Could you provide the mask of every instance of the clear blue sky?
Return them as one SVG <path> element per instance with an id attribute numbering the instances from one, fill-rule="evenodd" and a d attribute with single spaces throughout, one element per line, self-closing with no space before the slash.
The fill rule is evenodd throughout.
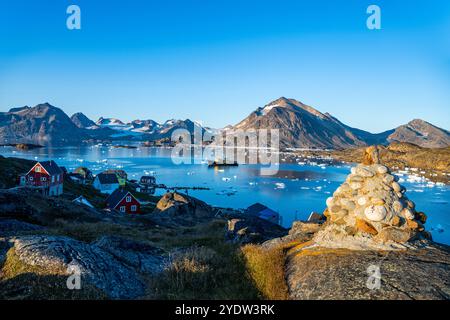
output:
<path id="1" fill-rule="evenodd" d="M 329 112 L 347 124 L 377 133 L 398 126 L 416 117 L 450 130 L 450 0 L 417 1 L 411 0 L 327 0 L 308 1 L 292 0 L 158 0 L 98 1 L 92 0 L 16 0 L 0 2 L 0 110 L 5 111 L 12 107 L 49 102 L 64 109 L 69 115 L 80 110 L 95 120 L 100 116 L 116 117 L 126 121 L 138 118 L 149 118 L 161 121 L 171 118 L 189 118 L 214 127 L 237 123 L 254 109 L 282 96 L 295 98 L 324 112 Z M 366 7 L 371 4 L 380 5 L 382 12 L 382 30 L 371 31 L 366 28 Z M 66 28 L 66 8 L 71 4 L 80 5 L 82 15 L 82 29 L 71 31 Z"/>

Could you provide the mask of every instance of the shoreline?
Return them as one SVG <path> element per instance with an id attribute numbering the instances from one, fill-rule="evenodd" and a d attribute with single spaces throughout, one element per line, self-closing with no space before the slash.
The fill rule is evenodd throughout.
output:
<path id="1" fill-rule="evenodd" d="M 417 181 L 421 179 L 435 183 L 450 185 L 450 147 L 444 148 L 428 149 L 405 143 L 394 143 L 388 146 L 383 147 L 387 157 L 385 164 L 400 176 L 408 175 L 413 180 Z M 364 147 L 339 150 L 295 148 L 288 151 L 284 150 L 277 152 L 280 156 L 279 163 L 306 164 L 312 162 L 312 165 L 318 164 L 335 165 L 353 165 L 360 162 Z M 166 145 L 156 146 L 144 146 L 140 144 L 126 144 L 125 141 L 118 141 L 118 144 L 110 143 L 96 143 L 82 144 L 86 147 L 105 147 L 113 149 L 123 149 L 134 150 L 142 148 L 171 149 L 175 147 Z M 46 146 L 30 144 L 0 144 L 0 147 L 9 147 L 24 151 L 38 149 L 72 148 L 81 147 L 78 145 L 54 146 Z M 427 156 L 427 159 L 421 159 L 421 155 Z M 413 156 L 418 153 L 420 156 Z M 404 150 L 399 151 L 402 147 Z"/>

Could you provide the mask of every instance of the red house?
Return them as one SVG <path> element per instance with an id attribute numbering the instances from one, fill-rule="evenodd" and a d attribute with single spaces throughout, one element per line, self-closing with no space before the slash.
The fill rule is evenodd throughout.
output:
<path id="1" fill-rule="evenodd" d="M 140 203 L 129 191 L 119 188 L 114 191 L 107 199 L 106 202 L 107 208 L 119 211 L 123 213 L 136 214 L 140 214 Z"/>
<path id="2" fill-rule="evenodd" d="M 43 195 L 53 196 L 57 196 L 63 194 L 63 172 L 61 168 L 52 160 L 48 161 L 38 162 L 30 169 L 30 171 L 21 178 L 21 184 L 26 186 L 36 188 L 42 190 Z"/>

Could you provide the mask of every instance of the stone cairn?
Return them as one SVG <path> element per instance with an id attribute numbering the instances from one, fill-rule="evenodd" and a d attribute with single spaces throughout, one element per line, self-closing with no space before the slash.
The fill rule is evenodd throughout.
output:
<path id="1" fill-rule="evenodd" d="M 387 249 L 406 248 L 409 241 L 423 239 L 431 239 L 430 234 L 424 230 L 424 224 L 427 216 L 422 212 L 416 212 L 414 203 L 405 196 L 405 188 L 400 185 L 396 176 L 392 175 L 387 167 L 381 164 L 377 147 L 368 147 L 364 155 L 363 163 L 352 168 L 345 182 L 334 192 L 333 196 L 326 200 L 327 208 L 324 213 L 328 220 L 313 239 L 316 244 L 327 247 L 338 247 L 358 249 Z"/>

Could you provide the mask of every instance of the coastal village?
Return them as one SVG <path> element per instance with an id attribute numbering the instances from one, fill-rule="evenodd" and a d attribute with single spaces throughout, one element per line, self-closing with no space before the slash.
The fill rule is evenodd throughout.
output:
<path id="1" fill-rule="evenodd" d="M 179 188 L 170 188 L 161 184 L 157 184 L 155 176 L 145 175 L 141 176 L 139 180 L 128 180 L 127 172 L 121 169 L 108 169 L 94 175 L 88 167 L 80 166 L 71 172 L 64 167 L 59 165 L 53 160 L 38 161 L 31 167 L 27 173 L 19 175 L 17 188 L 21 188 L 30 189 L 40 193 L 44 196 L 53 197 L 62 196 L 64 188 L 64 181 L 70 180 L 73 183 L 84 185 L 91 186 L 106 196 L 105 201 L 96 209 L 101 209 L 108 213 L 112 211 L 125 214 L 139 214 L 148 213 L 153 210 L 155 202 L 149 201 L 148 196 L 154 194 L 156 188 L 163 188 L 168 192 L 172 189 L 176 190 Z M 279 213 L 260 203 L 256 203 L 241 211 L 245 214 L 263 219 L 275 224 L 281 224 L 281 218 Z M 94 208 L 95 206 L 83 195 L 77 195 L 72 201 L 77 204 Z M 185 192 L 188 193 L 189 187 L 184 187 Z"/>
<path id="2" fill-rule="evenodd" d="M 68 172 L 66 168 L 58 166 L 54 160 L 35 162 L 33 167 L 26 173 L 19 176 L 19 182 L 18 187 L 31 189 L 41 193 L 45 196 L 59 196 L 63 194 L 64 185 L 64 181 L 68 179 L 76 183 L 86 185 L 91 185 L 100 192 L 108 195 L 105 201 L 105 206 L 104 210 L 110 211 L 115 210 L 122 213 L 133 214 L 141 214 L 141 201 L 136 198 L 133 191 L 148 190 L 156 185 L 154 177 L 143 176 L 139 182 L 135 181 L 128 183 L 126 171 L 120 170 L 107 170 L 94 176 L 88 168 L 84 167 L 78 167 L 72 172 Z M 95 207 L 82 195 L 81 195 L 72 200 L 76 203 L 91 207 Z"/>

